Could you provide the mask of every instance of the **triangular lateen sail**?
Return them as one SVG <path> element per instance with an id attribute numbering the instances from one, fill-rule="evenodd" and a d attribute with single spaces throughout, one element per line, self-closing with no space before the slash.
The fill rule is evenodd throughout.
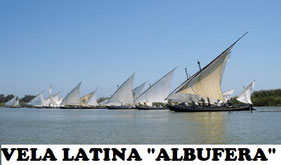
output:
<path id="1" fill-rule="evenodd" d="M 61 105 L 70 105 L 79 106 L 80 104 L 80 87 L 82 82 L 80 82 L 66 97 L 62 100 Z"/>
<path id="2" fill-rule="evenodd" d="M 145 81 L 144 83 L 134 89 L 133 90 L 133 98 L 135 99 L 139 97 L 142 93 L 146 83 Z"/>
<path id="3" fill-rule="evenodd" d="M 88 100 L 87 104 L 85 105 L 88 106 L 97 106 L 98 105 L 96 97 L 97 87 L 96 89 Z"/>
<path id="4" fill-rule="evenodd" d="M 173 77 L 174 70 L 177 68 L 175 68 L 169 72 L 152 85 L 138 97 L 133 101 L 136 103 L 144 103 L 148 105 L 152 105 L 153 102 L 166 102 L 165 99 L 169 94 L 170 92 L 171 84 Z"/>
<path id="5" fill-rule="evenodd" d="M 223 95 L 225 99 L 226 100 L 230 100 L 234 92 L 234 90 L 231 90 L 224 92 Z"/>
<path id="6" fill-rule="evenodd" d="M 37 106 L 39 107 L 44 105 L 44 101 L 43 96 L 44 91 L 41 92 L 32 99 L 32 100 L 27 103 L 28 105 Z"/>
<path id="7" fill-rule="evenodd" d="M 12 106 L 13 104 L 16 100 L 16 96 L 15 96 L 7 102 L 6 101 L 5 106 Z"/>
<path id="8" fill-rule="evenodd" d="M 246 33 L 237 40 L 229 47 L 218 56 L 215 59 L 202 69 L 196 73 L 177 88 L 169 96 L 179 93 L 185 93 L 194 94 L 204 98 L 209 98 L 214 100 L 218 100 L 225 101 L 221 88 L 221 83 L 226 63 L 227 63 L 231 50 L 236 43 L 243 37 L 248 33 Z"/>
<path id="9" fill-rule="evenodd" d="M 237 100 L 243 103 L 250 104 L 252 104 L 251 98 L 252 92 L 253 94 L 253 89 L 255 85 L 255 80 L 249 84 L 244 90 L 237 98 Z"/>
<path id="10" fill-rule="evenodd" d="M 16 96 L 15 96 L 7 102 L 6 101 L 5 106 L 10 107 L 18 107 L 20 105 L 19 102 L 19 98 Z"/>
<path id="11" fill-rule="evenodd" d="M 133 104 L 133 91 L 132 93 L 133 88 L 133 84 L 134 76 L 136 74 L 134 74 L 128 78 L 115 92 L 108 101 L 107 104 L 108 105 L 116 105 L 118 106 L 126 104 Z"/>
<path id="12" fill-rule="evenodd" d="M 82 97 L 81 96 L 80 102 L 81 106 L 86 106 L 90 98 L 91 98 L 94 93 L 94 92 L 95 91 L 91 92 Z"/>

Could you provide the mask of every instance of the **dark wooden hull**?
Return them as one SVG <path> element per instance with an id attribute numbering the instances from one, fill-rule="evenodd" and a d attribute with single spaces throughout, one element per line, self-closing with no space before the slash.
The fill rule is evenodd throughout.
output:
<path id="1" fill-rule="evenodd" d="M 22 108 L 19 106 L 10 106 L 7 108 Z"/>
<path id="2" fill-rule="evenodd" d="M 98 106 L 92 106 L 88 107 L 83 107 L 83 109 L 106 109 L 106 107 Z"/>
<path id="3" fill-rule="evenodd" d="M 128 106 L 106 106 L 107 109 L 112 110 L 116 110 L 129 109 L 136 109 L 136 107 Z"/>
<path id="4" fill-rule="evenodd" d="M 83 106 L 62 106 L 59 108 L 64 109 L 83 109 Z"/>
<path id="5" fill-rule="evenodd" d="M 168 108 L 162 107 L 158 107 L 144 106 L 140 106 L 136 105 L 136 108 L 139 110 L 168 110 Z"/>
<path id="6" fill-rule="evenodd" d="M 171 111 L 178 112 L 221 112 L 238 111 L 248 111 L 255 110 L 252 106 L 248 105 L 243 106 L 231 107 L 198 107 L 189 106 L 177 105 L 170 105 L 168 106 Z"/>

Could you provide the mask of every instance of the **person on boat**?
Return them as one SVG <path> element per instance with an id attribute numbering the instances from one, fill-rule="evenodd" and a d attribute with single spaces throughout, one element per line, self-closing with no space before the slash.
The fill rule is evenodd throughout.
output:
<path id="1" fill-rule="evenodd" d="M 208 107 L 211 107 L 211 105 L 209 97 L 207 97 L 208 105 Z"/>
<path id="2" fill-rule="evenodd" d="M 202 97 L 201 99 L 202 105 L 203 108 L 205 105 L 205 101 Z M 199 105 L 200 105 L 200 104 L 199 103 Z"/>

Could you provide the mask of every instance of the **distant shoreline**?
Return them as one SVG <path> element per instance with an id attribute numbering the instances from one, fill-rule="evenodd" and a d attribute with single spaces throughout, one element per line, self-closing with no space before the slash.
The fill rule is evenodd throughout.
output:
<path id="1" fill-rule="evenodd" d="M 254 91 L 252 95 L 252 98 L 253 106 L 258 107 L 265 107 L 263 106 L 270 107 L 276 107 L 281 106 L 281 89 L 273 89 L 271 90 L 264 90 Z M 5 107 L 5 102 L 6 102 L 11 98 L 12 94 L 6 96 L 6 98 L 2 93 L 0 100 L 0 107 Z M 33 98 L 36 97 L 31 95 L 26 95 L 26 96 L 20 99 L 20 104 L 22 104 L 22 105 L 28 102 Z M 234 98 L 231 98 L 231 102 L 235 104 L 239 104 L 239 103 L 236 99 L 236 97 L 232 97 Z M 100 101 L 104 100 L 104 97 L 102 97 L 98 99 Z"/>

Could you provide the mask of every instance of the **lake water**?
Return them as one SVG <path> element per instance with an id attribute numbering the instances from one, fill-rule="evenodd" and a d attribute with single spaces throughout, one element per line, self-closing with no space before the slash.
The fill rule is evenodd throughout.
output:
<path id="1" fill-rule="evenodd" d="M 257 111 L 231 112 L 177 113 L 169 111 L 149 111 L 127 110 L 73 110 L 51 109 L 36 109 L 22 108 L 18 109 L 0 108 L 0 144 L 281 144 L 281 107 L 258 107 Z"/>

